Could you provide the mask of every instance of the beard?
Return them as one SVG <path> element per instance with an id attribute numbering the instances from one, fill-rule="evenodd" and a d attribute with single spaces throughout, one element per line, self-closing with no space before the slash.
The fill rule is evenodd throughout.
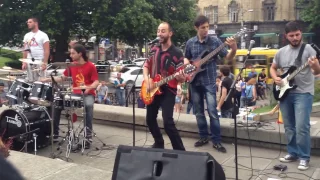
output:
<path id="1" fill-rule="evenodd" d="M 301 43 L 302 39 L 299 40 L 294 42 L 289 41 L 289 43 L 290 43 L 292 47 L 299 47 Z"/>
<path id="2" fill-rule="evenodd" d="M 163 38 L 163 41 L 160 43 L 165 44 L 168 42 L 169 36 L 165 37 L 161 37 Z"/>

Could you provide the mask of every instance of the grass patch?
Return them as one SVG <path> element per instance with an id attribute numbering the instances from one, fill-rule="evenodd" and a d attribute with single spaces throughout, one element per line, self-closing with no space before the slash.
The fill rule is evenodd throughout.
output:
<path id="1" fill-rule="evenodd" d="M 254 113 L 265 113 L 270 111 L 275 107 L 273 106 L 263 106 L 265 107 L 255 109 L 253 112 Z"/>
<path id="2" fill-rule="evenodd" d="M 9 58 L 3 57 L 0 56 L 0 68 L 1 68 L 6 65 L 4 64 L 7 62 L 13 61 L 13 60 Z"/>

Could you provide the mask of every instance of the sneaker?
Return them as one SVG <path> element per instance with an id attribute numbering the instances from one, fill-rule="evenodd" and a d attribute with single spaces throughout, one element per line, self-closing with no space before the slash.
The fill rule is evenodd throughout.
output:
<path id="1" fill-rule="evenodd" d="M 199 147 L 204 145 L 208 143 L 209 141 L 209 139 L 207 138 L 200 138 L 194 145 L 195 147 Z"/>
<path id="2" fill-rule="evenodd" d="M 300 170 L 307 170 L 309 167 L 309 160 L 300 160 L 300 162 L 298 168 Z"/>
<path id="3" fill-rule="evenodd" d="M 155 143 L 150 147 L 153 148 L 164 149 L 164 143 Z"/>
<path id="4" fill-rule="evenodd" d="M 280 162 L 285 162 L 286 163 L 296 161 L 298 158 L 289 154 L 283 157 L 279 158 Z"/>
<path id="5" fill-rule="evenodd" d="M 214 143 L 213 146 L 213 148 L 217 149 L 219 152 L 226 153 L 226 149 L 220 144 L 222 143 Z"/>

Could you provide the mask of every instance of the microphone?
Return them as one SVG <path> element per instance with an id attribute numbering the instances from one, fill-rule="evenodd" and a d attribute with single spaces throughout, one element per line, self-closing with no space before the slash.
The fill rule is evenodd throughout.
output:
<path id="1" fill-rule="evenodd" d="M 252 49 L 254 44 L 255 44 L 255 41 L 254 40 L 250 40 L 250 44 L 248 50 L 248 54 L 246 55 L 249 55 Z"/>
<path id="2" fill-rule="evenodd" d="M 148 45 L 151 45 L 159 42 L 160 38 L 161 37 L 156 37 L 155 39 L 148 43 Z"/>
<path id="3" fill-rule="evenodd" d="M 316 55 L 319 60 L 320 56 L 320 50 L 318 46 L 313 43 L 312 42 L 311 47 L 316 51 L 317 55 Z"/>
<path id="4" fill-rule="evenodd" d="M 66 63 L 69 64 L 70 64 L 70 59 L 66 59 Z"/>

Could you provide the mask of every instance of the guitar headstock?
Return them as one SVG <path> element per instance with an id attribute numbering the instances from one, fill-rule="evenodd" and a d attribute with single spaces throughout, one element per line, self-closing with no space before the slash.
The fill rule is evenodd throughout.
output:
<path id="1" fill-rule="evenodd" d="M 248 32 L 250 32 L 245 28 L 241 29 L 240 31 L 233 35 L 233 38 L 238 38 L 244 35 Z"/>
<path id="2" fill-rule="evenodd" d="M 185 74 L 189 74 L 196 70 L 196 67 L 194 65 L 190 64 L 186 65 L 186 67 L 184 68 L 184 72 Z"/>

